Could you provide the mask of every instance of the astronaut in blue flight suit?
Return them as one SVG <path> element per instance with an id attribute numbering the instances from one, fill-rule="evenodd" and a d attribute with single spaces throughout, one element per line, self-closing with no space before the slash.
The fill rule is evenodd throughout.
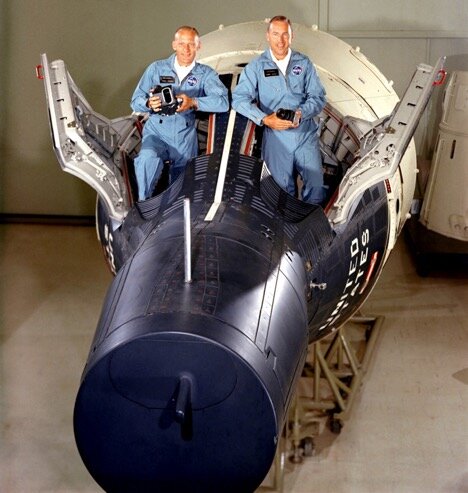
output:
<path id="1" fill-rule="evenodd" d="M 285 16 L 276 16 L 270 20 L 267 31 L 267 38 L 270 48 L 253 60 L 244 68 L 233 94 L 232 106 L 238 112 L 249 118 L 258 125 L 265 125 L 262 147 L 262 156 L 276 182 L 293 196 L 296 189 L 294 170 L 302 177 L 303 183 L 301 194 L 303 200 L 310 203 L 320 203 L 326 198 L 317 131 L 317 125 L 313 118 L 320 113 L 326 102 L 324 89 L 313 65 L 308 57 L 290 49 L 292 34 L 291 22 Z M 300 122 L 296 123 L 278 118 L 276 111 L 281 108 L 293 110 Z"/>
<path id="2" fill-rule="evenodd" d="M 223 112 L 229 110 L 228 92 L 215 71 L 209 67 L 195 61 L 195 57 L 200 45 L 198 30 L 189 26 L 182 26 L 176 31 L 172 45 L 175 53 L 167 59 L 154 62 L 147 67 L 136 88 L 132 97 L 131 106 L 135 112 L 151 112 L 145 124 L 141 148 L 139 154 L 135 160 L 135 171 L 137 180 L 139 201 L 149 198 L 161 174 L 165 160 L 171 160 L 170 175 L 171 183 L 183 170 L 188 160 L 197 155 L 198 149 L 197 135 L 195 125 L 195 110 L 207 112 Z M 161 112 L 161 100 L 159 96 L 149 94 L 158 85 L 163 87 L 170 85 L 180 104 L 175 113 L 166 115 Z"/>

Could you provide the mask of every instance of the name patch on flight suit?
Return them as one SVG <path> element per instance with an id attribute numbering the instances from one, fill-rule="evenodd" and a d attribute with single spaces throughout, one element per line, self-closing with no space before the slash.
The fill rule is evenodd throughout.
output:
<path id="1" fill-rule="evenodd" d="M 266 77 L 279 76 L 279 70 L 277 69 L 265 69 L 264 72 L 264 76 Z"/>
<path id="2" fill-rule="evenodd" d="M 163 83 L 175 83 L 175 78 L 173 76 L 165 75 L 161 75 L 160 78 L 160 82 Z"/>

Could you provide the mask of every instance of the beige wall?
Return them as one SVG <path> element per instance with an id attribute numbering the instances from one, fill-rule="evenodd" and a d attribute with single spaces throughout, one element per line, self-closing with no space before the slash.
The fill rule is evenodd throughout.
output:
<path id="1" fill-rule="evenodd" d="M 52 150 L 43 85 L 34 75 L 34 68 L 40 61 L 40 54 L 46 52 L 50 60 L 61 58 L 65 61 L 72 76 L 94 108 L 108 117 L 114 117 L 129 113 L 129 99 L 142 72 L 149 62 L 169 54 L 173 31 L 179 24 L 195 24 L 203 34 L 215 29 L 220 25 L 262 19 L 278 13 L 288 15 L 293 21 L 309 25 L 316 24 L 362 50 L 394 82 L 397 93 L 404 88 L 418 62 L 433 63 L 440 54 L 449 54 L 449 69 L 468 70 L 468 3 L 464 0 L 392 0 L 314 0 L 248 0 L 236 1 L 202 0 L 195 2 L 178 0 L 0 0 L 0 213 L 88 215 L 93 213 L 96 193 L 81 181 L 61 171 Z M 419 147 L 426 153 L 430 151 L 436 107 L 418 132 Z"/>

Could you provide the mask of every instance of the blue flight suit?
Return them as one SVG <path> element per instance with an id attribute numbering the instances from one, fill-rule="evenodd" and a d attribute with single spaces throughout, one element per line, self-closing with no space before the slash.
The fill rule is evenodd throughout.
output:
<path id="1" fill-rule="evenodd" d="M 262 119 L 281 108 L 293 110 L 300 109 L 302 113 L 302 120 L 298 127 L 284 130 L 273 130 L 265 126 L 262 147 L 262 156 L 277 183 L 290 194 L 295 195 L 294 168 L 301 176 L 304 184 L 302 190 L 302 200 L 311 203 L 321 203 L 326 195 L 323 185 L 323 176 L 317 131 L 317 125 L 313 118 L 320 113 L 326 103 L 325 92 L 313 64 L 307 56 L 292 50 L 285 77 L 272 58 L 268 48 L 263 54 L 253 60 L 244 68 L 237 86 L 233 92 L 232 106 L 238 112 L 249 118 L 258 125 L 263 125 Z"/>
<path id="2" fill-rule="evenodd" d="M 135 160 L 135 170 L 138 186 L 139 201 L 150 197 L 153 189 L 161 174 L 165 160 L 172 160 L 170 176 L 172 181 L 181 173 L 189 159 L 197 155 L 198 149 L 197 135 L 195 125 L 195 111 L 190 110 L 172 115 L 162 115 L 158 112 L 151 112 L 149 118 L 145 123 L 141 148 L 139 154 Z M 131 108 L 136 112 L 150 112 L 146 105 L 150 90 L 156 86 L 172 86 L 173 92 L 175 96 L 183 93 L 192 98 L 197 98 L 198 110 L 205 112 L 223 112 L 229 110 L 228 91 L 215 71 L 206 65 L 195 63 L 193 70 L 180 82 L 174 67 L 175 54 L 166 59 L 153 62 L 147 67 L 134 92 L 131 102 Z"/>

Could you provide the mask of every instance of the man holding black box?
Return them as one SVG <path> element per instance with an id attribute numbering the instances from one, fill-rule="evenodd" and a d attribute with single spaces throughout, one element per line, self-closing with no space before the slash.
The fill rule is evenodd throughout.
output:
<path id="1" fill-rule="evenodd" d="M 185 167 L 188 160 L 197 155 L 198 145 L 195 124 L 195 111 L 212 112 L 223 112 L 229 110 L 228 92 L 215 71 L 206 65 L 195 62 L 195 56 L 200 47 L 198 30 L 190 26 L 183 26 L 176 30 L 172 46 L 175 53 L 167 59 L 154 62 L 147 67 L 136 88 L 132 97 L 131 106 L 135 112 L 149 112 L 150 116 L 144 127 L 142 145 L 138 156 L 135 160 L 135 172 L 137 180 L 139 200 L 149 199 L 162 171 L 165 160 L 171 161 L 170 178 L 172 183 Z"/>
<path id="2" fill-rule="evenodd" d="M 270 48 L 253 60 L 244 68 L 233 94 L 232 107 L 258 125 L 265 125 L 262 148 L 262 156 L 277 183 L 291 195 L 295 195 L 295 170 L 301 176 L 303 183 L 301 194 L 303 200 L 309 203 L 322 203 L 326 196 L 323 184 L 323 176 L 317 131 L 317 125 L 313 118 L 320 113 L 326 103 L 324 90 L 313 64 L 307 56 L 290 49 L 292 37 L 292 28 L 290 20 L 283 16 L 275 16 L 269 22 L 266 36 Z"/>

